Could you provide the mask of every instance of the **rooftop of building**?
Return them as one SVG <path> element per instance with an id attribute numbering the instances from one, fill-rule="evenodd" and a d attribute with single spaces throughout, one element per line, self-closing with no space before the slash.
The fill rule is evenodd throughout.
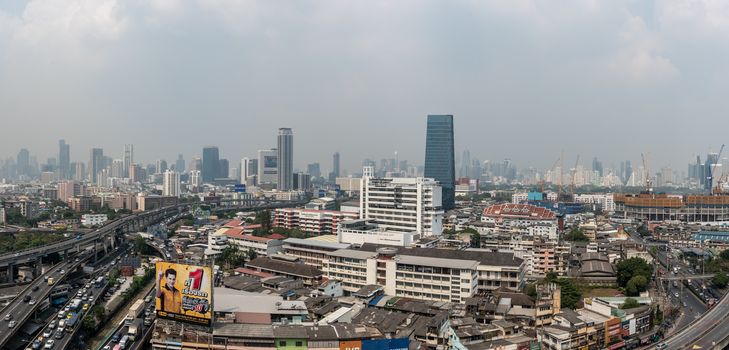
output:
<path id="1" fill-rule="evenodd" d="M 389 246 L 365 243 L 356 251 L 364 252 L 368 252 L 372 255 L 380 248 L 386 247 L 397 250 L 397 255 L 405 256 L 403 255 L 447 259 L 472 260 L 479 262 L 482 265 L 520 267 L 524 261 L 520 258 L 515 257 L 513 253 L 488 252 L 464 250 L 440 249 L 409 247 L 405 247 Z"/>
<path id="2" fill-rule="evenodd" d="M 258 268 L 263 270 L 267 270 L 305 278 L 317 278 L 323 275 L 323 272 L 315 267 L 298 262 L 291 262 L 272 257 L 258 257 L 246 263 L 246 267 L 251 268 Z"/>
<path id="3" fill-rule="evenodd" d="M 284 240 L 284 244 L 290 244 L 303 246 L 323 248 L 326 249 L 346 249 L 350 247 L 350 244 L 334 242 L 330 242 L 326 240 L 318 240 L 310 238 L 306 239 L 294 238 L 288 238 Z M 330 236 L 336 239 L 337 235 L 325 235 Z"/>
<path id="4" fill-rule="evenodd" d="M 532 220 L 556 220 L 556 214 L 548 209 L 546 208 L 528 204 L 516 204 L 506 203 L 504 204 L 496 204 L 484 209 L 483 216 L 498 217 L 515 217 Z"/>

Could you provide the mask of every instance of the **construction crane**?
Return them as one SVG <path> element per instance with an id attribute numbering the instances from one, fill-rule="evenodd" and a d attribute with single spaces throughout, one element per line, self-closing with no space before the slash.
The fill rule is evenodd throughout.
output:
<path id="1" fill-rule="evenodd" d="M 646 193 L 650 194 L 653 191 L 651 182 L 650 173 L 648 165 L 647 158 L 642 152 L 641 154 L 645 175 Z"/>
<path id="2" fill-rule="evenodd" d="M 721 161 L 721 156 L 723 152 L 723 150 L 725 146 L 726 145 L 722 144 L 716 160 L 709 169 L 709 173 L 707 177 L 708 187 L 711 194 L 711 190 L 713 187 L 713 179 L 714 173 L 716 169 L 716 165 Z M 719 184 L 717 181 L 717 186 L 718 188 Z"/>
<path id="3" fill-rule="evenodd" d="M 580 157 L 578 153 L 576 160 L 574 168 L 572 170 L 571 182 L 569 190 L 572 197 L 574 197 L 574 191 L 576 180 L 577 166 L 578 168 Z"/>

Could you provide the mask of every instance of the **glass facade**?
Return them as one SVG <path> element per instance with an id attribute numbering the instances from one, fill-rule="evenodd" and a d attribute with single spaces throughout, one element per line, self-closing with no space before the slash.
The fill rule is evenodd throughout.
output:
<path id="1" fill-rule="evenodd" d="M 455 185 L 454 152 L 453 115 L 428 115 L 427 123 L 426 146 L 424 176 L 439 181 L 442 188 L 442 205 L 444 210 L 449 210 L 455 208 Z"/>
<path id="2" fill-rule="evenodd" d="M 207 147 L 203 148 L 202 171 L 202 175 L 203 181 L 208 183 L 213 182 L 214 179 L 220 177 L 219 170 L 220 165 L 219 152 L 218 148 L 213 146 L 214 147 Z"/>

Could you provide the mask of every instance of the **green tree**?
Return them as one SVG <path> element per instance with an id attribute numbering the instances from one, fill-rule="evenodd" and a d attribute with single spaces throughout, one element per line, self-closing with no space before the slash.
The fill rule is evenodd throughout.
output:
<path id="1" fill-rule="evenodd" d="M 562 307 L 563 306 L 574 310 L 582 299 L 582 294 L 571 279 L 561 278 L 554 282 L 560 286 L 560 295 Z"/>
<path id="2" fill-rule="evenodd" d="M 712 283 L 715 287 L 720 288 L 725 288 L 729 282 L 729 278 L 725 272 L 721 271 L 716 273 L 714 277 L 712 279 Z"/>
<path id="3" fill-rule="evenodd" d="M 257 253 L 253 248 L 249 248 L 247 253 L 248 261 L 253 260 L 257 258 Z"/>
<path id="4" fill-rule="evenodd" d="M 719 256 L 722 260 L 729 261 L 729 249 L 727 249 L 720 252 Z"/>
<path id="5" fill-rule="evenodd" d="M 266 210 L 261 210 L 257 212 L 256 213 L 256 217 L 255 215 L 254 223 L 261 224 L 263 229 L 270 230 L 271 228 L 271 223 L 272 225 L 270 211 Z"/>
<path id="6" fill-rule="evenodd" d="M 654 325 L 660 325 L 663 321 L 664 315 L 663 317 L 663 312 L 660 307 L 660 305 L 656 305 L 654 317 Z"/>
<path id="7" fill-rule="evenodd" d="M 534 299 L 535 298 L 537 297 L 537 285 L 534 283 L 529 283 L 531 284 L 527 284 L 525 288 L 525 294 Z"/>
<path id="8" fill-rule="evenodd" d="M 589 238 L 585 235 L 581 229 L 577 227 L 572 227 L 572 228 L 564 237 L 565 240 L 575 242 L 589 242 Z"/>
<path id="9" fill-rule="evenodd" d="M 146 240 L 141 236 L 136 236 L 134 242 L 134 248 L 137 253 L 143 255 L 145 255 L 149 253 L 149 247 L 147 244 Z"/>
<path id="10" fill-rule="evenodd" d="M 93 316 L 89 315 L 88 315 L 83 318 L 82 323 L 82 327 L 86 332 L 91 333 L 95 331 L 96 327 L 96 322 Z"/>
<path id="11" fill-rule="evenodd" d="M 617 273 L 617 282 L 620 287 L 626 287 L 629 281 L 634 277 L 640 275 L 644 276 L 648 282 L 652 276 L 653 268 L 644 259 L 637 257 L 632 258 L 623 260 L 616 265 Z"/>
<path id="12" fill-rule="evenodd" d="M 545 282 L 556 282 L 558 278 L 558 276 L 556 272 L 552 271 L 548 271 L 545 276 Z"/>
<path id="13" fill-rule="evenodd" d="M 629 280 L 625 288 L 626 294 L 629 296 L 636 296 L 645 291 L 648 285 L 648 281 L 646 277 L 642 275 L 636 275 Z"/>
<path id="14" fill-rule="evenodd" d="M 106 309 L 101 305 L 97 305 L 93 308 L 92 312 L 94 316 L 99 322 L 103 322 L 105 320 L 106 316 Z"/>
<path id="15" fill-rule="evenodd" d="M 622 309 L 631 309 L 640 306 L 640 305 L 636 299 L 632 298 L 627 298 L 623 301 L 625 302 L 619 307 Z"/>

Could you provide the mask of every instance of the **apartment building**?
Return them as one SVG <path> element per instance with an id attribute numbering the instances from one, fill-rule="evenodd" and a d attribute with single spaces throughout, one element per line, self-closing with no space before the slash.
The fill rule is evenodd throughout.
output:
<path id="1" fill-rule="evenodd" d="M 241 227 L 237 227 L 233 228 L 224 228 L 214 233 L 217 235 L 223 235 L 227 237 L 227 244 L 237 246 L 240 251 L 246 252 L 252 249 L 259 256 L 267 256 L 276 254 L 282 250 L 283 241 L 282 240 L 269 237 L 261 237 L 250 234 L 244 234 L 245 228 Z"/>
<path id="2" fill-rule="evenodd" d="M 499 234 L 495 235 L 487 235 L 481 236 L 481 248 L 473 248 L 468 250 L 477 251 L 491 251 L 509 253 L 513 253 L 515 257 L 523 259 L 525 263 L 525 273 L 529 276 L 544 276 L 548 272 L 553 271 L 562 276 L 566 276 L 569 269 L 569 258 L 571 251 L 571 246 L 568 244 L 535 236 L 525 235 L 518 235 Z"/>
<path id="3" fill-rule="evenodd" d="M 365 244 L 359 249 L 343 249 L 330 253 L 324 269 L 325 274 L 328 278 L 342 280 L 345 291 L 354 292 L 365 286 L 374 284 L 382 286 L 386 295 L 409 297 L 428 300 L 447 301 L 460 303 L 482 291 L 496 290 L 502 287 L 512 290 L 519 290 L 524 284 L 524 262 L 509 253 L 491 253 L 441 249 L 389 247 L 369 244 Z"/>
<path id="4" fill-rule="evenodd" d="M 557 217 L 555 213 L 545 208 L 528 204 L 497 204 L 484 209 L 482 214 L 481 221 L 488 224 L 492 224 L 495 230 L 543 236 L 553 239 L 557 239 Z"/>
<path id="5" fill-rule="evenodd" d="M 308 265 L 313 266 L 319 269 L 323 269 L 327 260 L 329 260 L 329 254 L 340 249 L 346 249 L 351 246 L 347 244 L 328 242 L 310 239 L 288 238 L 283 241 L 283 253 L 286 255 L 297 258 L 304 263 Z"/>
<path id="6" fill-rule="evenodd" d="M 340 211 L 291 208 L 279 208 L 274 211 L 273 226 L 278 227 L 283 227 L 289 229 L 298 229 L 310 233 L 318 235 L 331 234 L 337 234 L 337 228 L 340 222 L 348 220 L 354 220 L 360 218 L 358 213 Z"/>
<path id="7" fill-rule="evenodd" d="M 342 221 L 339 225 L 337 232 L 338 242 L 341 243 L 362 245 L 366 243 L 387 245 L 400 246 L 410 246 L 421 237 L 415 232 L 404 232 L 389 230 L 382 225 L 373 220 L 352 220 L 350 221 Z"/>
<path id="8" fill-rule="evenodd" d="M 365 219 L 375 220 L 385 229 L 390 231 L 409 232 L 415 232 L 422 236 L 441 235 L 443 222 L 442 193 L 441 187 L 436 180 L 429 178 L 382 178 L 374 177 L 374 167 L 364 167 L 360 188 L 360 218 Z"/>

